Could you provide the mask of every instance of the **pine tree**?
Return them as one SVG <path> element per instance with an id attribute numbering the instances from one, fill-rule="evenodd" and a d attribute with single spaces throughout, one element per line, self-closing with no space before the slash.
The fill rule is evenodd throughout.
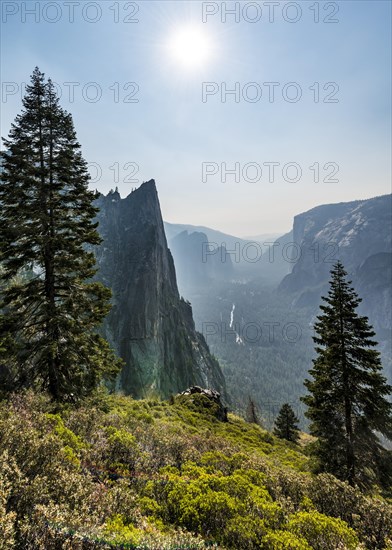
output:
<path id="1" fill-rule="evenodd" d="M 0 260 L 3 269 L 0 278 L 1 298 L 0 339 L 1 345 L 0 366 L 3 388 L 38 387 L 45 389 L 57 400 L 87 395 L 103 377 L 113 377 L 121 366 L 115 357 L 108 344 L 96 331 L 110 308 L 110 290 L 92 280 L 96 270 L 92 247 L 100 242 L 94 221 L 97 210 L 93 205 L 94 195 L 88 188 L 89 176 L 74 129 L 71 115 L 61 108 L 52 83 L 36 67 L 23 100 L 24 111 L 16 117 L 2 154 L 2 168 L 0 191 Z"/>
<path id="2" fill-rule="evenodd" d="M 278 437 L 285 440 L 293 442 L 297 442 L 299 438 L 299 433 L 298 424 L 299 420 L 295 414 L 291 406 L 286 402 L 281 408 L 277 417 L 275 421 L 275 425 L 274 434 Z"/>
<path id="3" fill-rule="evenodd" d="M 342 264 L 338 262 L 331 271 L 330 289 L 327 297 L 323 297 L 324 304 L 320 306 L 322 313 L 317 319 L 314 339 L 317 356 L 310 371 L 312 379 L 304 382 L 310 394 L 302 399 L 308 407 L 307 415 L 311 422 L 311 433 L 318 438 L 315 453 L 318 459 L 320 470 L 329 472 L 353 485 L 357 484 L 366 485 L 380 478 L 379 465 L 384 452 L 378 437 L 379 433 L 390 438 L 392 434 L 392 404 L 387 400 L 392 389 L 382 374 L 382 367 L 379 352 L 374 349 L 377 344 L 373 339 L 375 334 L 366 317 L 358 315 L 356 309 L 361 301 L 348 281 Z"/>

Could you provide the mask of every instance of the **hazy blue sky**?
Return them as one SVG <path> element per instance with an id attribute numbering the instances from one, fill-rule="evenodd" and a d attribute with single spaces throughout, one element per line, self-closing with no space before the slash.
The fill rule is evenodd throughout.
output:
<path id="1" fill-rule="evenodd" d="M 7 135 L 12 121 L 21 108 L 21 83 L 26 82 L 36 64 L 61 87 L 63 106 L 71 111 L 86 160 L 92 163 L 93 187 L 105 192 L 117 185 L 123 197 L 142 182 L 155 177 L 165 220 L 172 222 L 207 225 L 239 236 L 289 230 L 294 215 L 319 204 L 366 198 L 390 192 L 391 3 L 387 1 L 281 2 L 276 7 L 270 2 L 191 2 L 187 1 L 95 2 L 17 2 L 2 0 L 2 136 Z M 188 35 L 198 28 L 210 45 L 204 63 L 184 67 L 167 46 L 185 28 Z M 208 82 L 216 94 L 202 97 L 203 83 Z M 222 101 L 223 88 L 239 90 L 239 98 L 232 94 Z M 222 177 L 222 167 L 239 170 L 239 174 Z M 322 181 L 338 167 L 337 182 Z M 268 99 L 272 86 L 265 82 L 276 82 L 274 102 Z M 270 162 L 280 163 L 272 179 Z M 203 176 L 203 162 L 214 175 Z M 74 100 L 70 102 L 71 83 L 75 83 Z M 320 181 L 315 182 L 316 167 L 319 162 Z M 224 10 L 238 10 L 225 16 Z"/>

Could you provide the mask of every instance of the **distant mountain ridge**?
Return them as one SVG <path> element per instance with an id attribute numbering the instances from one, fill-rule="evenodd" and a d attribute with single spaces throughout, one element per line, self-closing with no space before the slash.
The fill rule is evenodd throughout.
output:
<path id="1" fill-rule="evenodd" d="M 239 280 L 243 282 L 262 277 L 266 282 L 277 285 L 281 278 L 289 272 L 289 267 L 282 253 L 282 249 L 291 238 L 291 232 L 280 237 L 276 234 L 268 234 L 245 238 L 236 237 L 207 227 L 164 222 L 165 230 L 168 240 L 169 247 L 172 252 L 176 268 L 179 286 L 182 293 L 186 296 L 196 292 L 198 287 L 212 281 L 218 281 Z M 209 253 L 205 253 L 207 242 L 210 246 Z"/>
<path id="2" fill-rule="evenodd" d="M 181 233 L 185 231 L 190 234 L 197 232 L 206 235 L 208 241 L 219 246 L 223 243 L 228 250 L 232 251 L 239 242 L 243 246 L 250 242 L 256 242 L 262 244 L 266 249 L 265 243 L 273 243 L 282 234 L 278 233 L 263 234 L 247 237 L 239 237 L 216 230 L 209 227 L 186 224 L 177 224 L 166 222 L 164 222 L 165 231 L 168 241 L 169 242 Z"/>
<path id="3" fill-rule="evenodd" d="M 167 244 L 157 191 L 154 180 L 149 180 L 122 200 L 117 191 L 97 197 L 99 232 L 104 242 L 95 250 L 99 268 L 98 279 L 113 290 L 113 307 L 105 321 L 103 329 L 104 334 L 125 362 L 117 387 L 133 397 L 142 397 L 152 392 L 164 397 L 183 390 L 195 384 L 217 390 L 225 395 L 225 383 L 219 364 L 211 355 L 203 336 L 195 331 L 191 305 L 179 297 L 173 260 Z"/>
<path id="4" fill-rule="evenodd" d="M 226 249 L 230 251 L 235 250 L 236 246 L 241 245 L 245 245 L 248 241 L 245 239 L 232 235 L 204 226 L 198 226 L 186 224 L 175 224 L 167 222 L 164 222 L 165 232 L 169 243 L 181 233 L 186 232 L 189 234 L 195 233 L 201 233 L 205 235 L 209 243 L 213 243 L 217 246 L 221 246 L 224 245 Z"/>
<path id="5" fill-rule="evenodd" d="M 212 244 L 208 239 L 205 233 L 195 231 L 191 233 L 185 230 L 178 234 L 169 241 L 169 246 L 174 258 L 178 283 L 181 293 L 186 296 L 194 289 L 217 280 L 220 281 L 230 280 L 234 275 L 234 269 L 231 255 L 227 253 L 225 246 L 221 246 L 216 243 Z"/>
<path id="6" fill-rule="evenodd" d="M 320 295 L 320 290 L 324 290 L 332 266 L 338 259 L 342 261 L 351 278 L 360 285 L 365 275 L 364 270 L 372 265 L 372 257 L 377 258 L 379 269 L 374 274 L 373 285 L 376 290 L 390 264 L 392 249 L 392 195 L 385 195 L 371 199 L 319 206 L 299 215 L 295 216 L 293 227 L 293 254 L 300 255 L 293 264 L 292 271 L 281 282 L 279 289 L 298 294 L 297 304 L 310 305 L 319 300 L 314 294 Z M 391 319 L 385 319 L 377 325 L 391 327 Z M 377 299 L 379 293 L 377 291 L 372 299 Z M 376 318 L 372 321 L 376 323 L 381 319 Z"/>

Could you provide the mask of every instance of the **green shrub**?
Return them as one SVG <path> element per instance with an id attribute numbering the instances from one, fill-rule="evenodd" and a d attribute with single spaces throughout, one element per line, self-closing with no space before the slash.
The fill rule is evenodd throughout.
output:
<path id="1" fill-rule="evenodd" d="M 119 544 L 123 544 L 138 545 L 142 537 L 142 533 L 130 523 L 126 521 L 126 520 L 122 515 L 116 514 L 106 522 L 104 533 L 111 543 Z"/>
<path id="2" fill-rule="evenodd" d="M 0 457 L 0 548 L 13 548 L 15 541 L 15 525 L 16 513 L 7 511 L 7 504 L 12 494 L 12 483 L 11 479 L 15 476 L 17 467 L 10 459 L 7 452 L 4 452 Z"/>
<path id="3" fill-rule="evenodd" d="M 266 532 L 266 528 L 264 522 L 261 520 L 256 520 L 250 517 L 242 517 L 237 515 L 227 522 L 224 537 L 225 545 L 236 550 L 248 550 L 259 549 L 262 537 Z"/>
<path id="4" fill-rule="evenodd" d="M 262 540 L 262 548 L 266 550 L 312 550 L 312 548 L 304 538 L 298 537 L 292 533 L 285 531 L 276 531 L 274 532 L 269 532 Z"/>
<path id="5" fill-rule="evenodd" d="M 347 483 L 339 480 L 330 474 L 320 474 L 312 479 L 309 491 L 312 499 L 318 511 L 326 515 L 335 517 L 339 517 L 351 525 L 352 522 L 352 515 L 362 507 L 364 498 L 362 494 L 356 489 L 352 487 Z"/>
<path id="6" fill-rule="evenodd" d="M 373 550 L 377 550 L 392 547 L 392 506 L 381 499 L 377 499 L 365 497 L 361 501 L 361 506 L 354 515 L 353 520 L 353 525 L 361 539 L 366 543 L 366 547 Z"/>
<path id="7" fill-rule="evenodd" d="M 59 414 L 52 414 L 48 413 L 44 415 L 49 421 L 54 428 L 55 433 L 59 436 L 62 442 L 71 449 L 77 452 L 85 449 L 86 445 L 79 436 L 75 434 L 68 428 L 64 424 L 63 420 Z"/>
<path id="8" fill-rule="evenodd" d="M 287 530 L 300 537 L 304 538 L 314 550 L 335 550 L 341 548 L 345 550 L 355 550 L 359 542 L 354 530 L 350 528 L 343 520 L 326 516 L 316 511 L 310 512 L 299 512 L 293 515 L 287 526 Z"/>

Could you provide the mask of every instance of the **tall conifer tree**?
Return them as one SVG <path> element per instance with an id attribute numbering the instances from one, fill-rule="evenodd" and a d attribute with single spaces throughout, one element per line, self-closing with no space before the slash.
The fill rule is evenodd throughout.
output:
<path id="1" fill-rule="evenodd" d="M 275 422 L 274 434 L 278 437 L 285 440 L 293 442 L 297 442 L 299 438 L 299 433 L 298 424 L 299 420 L 291 406 L 286 402 L 281 408 Z"/>
<path id="2" fill-rule="evenodd" d="M 330 290 L 327 297 L 323 297 L 324 304 L 320 306 L 322 313 L 314 327 L 317 335 L 313 338 L 316 344 L 317 355 L 310 373 L 312 380 L 306 380 L 305 384 L 310 394 L 302 399 L 308 407 L 307 415 L 311 422 L 311 433 L 318 438 L 316 452 L 321 470 L 330 472 L 353 485 L 357 483 L 365 485 L 379 478 L 378 467 L 384 452 L 378 436 L 382 434 L 387 437 L 392 438 L 392 405 L 387 399 L 392 390 L 382 373 L 382 367 L 379 352 L 374 349 L 377 344 L 373 339 L 375 334 L 366 317 L 358 315 L 356 309 L 361 301 L 348 281 L 342 264 L 338 262 L 331 272 Z"/>
<path id="3" fill-rule="evenodd" d="M 110 290 L 91 280 L 96 271 L 94 254 L 89 249 L 100 242 L 94 221 L 97 210 L 93 205 L 94 195 L 88 188 L 89 175 L 76 136 L 71 115 L 61 108 L 53 85 L 36 67 L 23 101 L 23 110 L 13 124 L 2 155 L 2 169 L 0 191 L 0 260 L 3 268 L 0 275 L 2 292 L 0 327 L 0 362 L 3 386 L 9 389 L 32 386 L 47 389 L 56 400 L 87 395 L 102 378 L 114 376 L 121 366 L 106 341 L 97 334 L 96 330 L 110 309 Z"/>

